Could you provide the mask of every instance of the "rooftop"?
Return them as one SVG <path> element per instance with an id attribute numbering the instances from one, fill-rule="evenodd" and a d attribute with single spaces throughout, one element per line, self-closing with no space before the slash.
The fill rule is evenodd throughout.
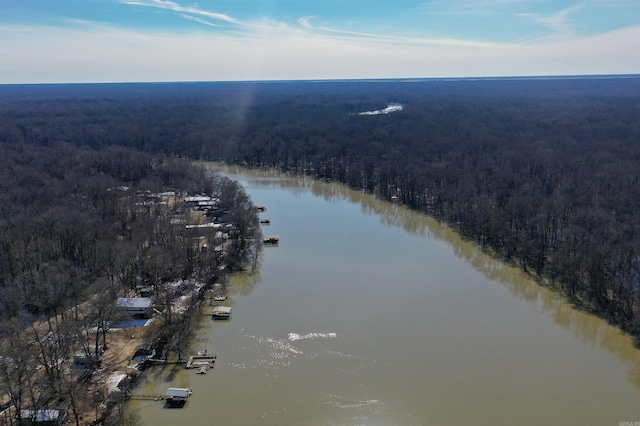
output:
<path id="1" fill-rule="evenodd" d="M 117 298 L 117 306 L 124 308 L 148 308 L 152 306 L 152 298 Z"/>

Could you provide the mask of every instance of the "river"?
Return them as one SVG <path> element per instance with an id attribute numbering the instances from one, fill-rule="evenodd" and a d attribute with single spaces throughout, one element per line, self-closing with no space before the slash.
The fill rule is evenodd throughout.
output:
<path id="1" fill-rule="evenodd" d="M 167 409 L 157 401 L 132 401 L 131 406 L 147 425 L 480 425 L 619 425 L 625 422 L 640 424 L 640 351 L 634 348 L 629 337 L 600 319 L 573 309 L 563 298 L 542 287 L 520 271 L 494 259 L 435 220 L 337 184 L 283 175 L 273 171 L 222 167 L 223 174 L 240 182 L 256 204 L 266 204 L 271 222 L 262 232 L 281 236 L 278 247 L 265 247 L 257 274 L 232 277 L 227 304 L 233 308 L 231 321 L 213 321 L 204 316 L 193 350 L 207 348 L 218 356 L 214 367 L 206 376 L 182 368 L 150 369 L 135 393 L 163 394 L 168 386 L 192 387 L 193 393 L 183 409 Z"/>

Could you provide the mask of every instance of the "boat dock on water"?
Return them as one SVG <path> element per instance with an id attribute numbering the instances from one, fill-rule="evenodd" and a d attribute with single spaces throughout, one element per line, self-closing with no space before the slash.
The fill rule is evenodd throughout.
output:
<path id="1" fill-rule="evenodd" d="M 180 407 L 184 406 L 186 402 L 188 397 L 192 395 L 192 388 L 177 388 L 169 387 L 166 392 L 164 398 L 167 404 L 171 407 Z"/>
<path id="2" fill-rule="evenodd" d="M 208 351 L 202 351 L 196 355 L 190 356 L 185 366 L 186 369 L 191 369 L 195 368 L 202 369 L 202 367 L 206 367 L 206 371 L 213 366 L 217 357 L 214 355 L 208 353 Z"/>
<path id="3" fill-rule="evenodd" d="M 277 245 L 279 242 L 279 236 L 275 234 L 265 234 L 263 238 L 263 243 L 266 245 Z"/>
<path id="4" fill-rule="evenodd" d="M 223 306 L 215 306 L 212 311 L 212 319 L 218 319 L 216 320 L 225 319 L 230 319 L 231 313 L 231 307 Z"/>

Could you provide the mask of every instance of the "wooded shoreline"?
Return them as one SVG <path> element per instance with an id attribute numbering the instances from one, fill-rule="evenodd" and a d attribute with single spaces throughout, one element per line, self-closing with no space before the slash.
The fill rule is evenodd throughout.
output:
<path id="1" fill-rule="evenodd" d="M 224 283 L 227 275 L 253 263 L 261 245 L 261 233 L 254 205 L 239 184 L 185 161 L 120 147 L 98 150 L 61 143 L 48 146 L 3 143 L 0 147 L 5 166 L 1 174 L 3 203 L 0 213 L 0 246 L 0 414 L 0 424 L 17 425 L 19 415 L 32 416 L 50 409 L 70 417 L 77 424 L 136 424 L 124 409 L 128 387 L 138 375 L 131 359 L 137 349 L 153 350 L 158 359 L 184 358 L 193 333 L 193 317 L 199 313 L 204 292 L 218 282 Z M 128 328 L 120 323 L 148 321 L 147 326 Z M 195 203 L 188 198 L 193 193 L 209 202 Z M 189 226 L 207 222 L 214 226 Z M 135 302 L 120 305 L 120 299 Z"/>

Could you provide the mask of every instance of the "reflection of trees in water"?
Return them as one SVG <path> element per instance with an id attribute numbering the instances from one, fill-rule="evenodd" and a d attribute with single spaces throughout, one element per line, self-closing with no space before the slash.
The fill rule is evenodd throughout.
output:
<path id="1" fill-rule="evenodd" d="M 257 185 L 285 189 L 297 196 L 310 190 L 312 194 L 328 201 L 346 201 L 361 205 L 363 214 L 379 216 L 382 224 L 392 227 L 397 227 L 413 235 L 447 242 L 453 249 L 455 255 L 468 263 L 491 280 L 501 283 L 515 296 L 535 306 L 538 311 L 551 317 L 555 323 L 570 331 L 585 344 L 599 346 L 616 355 L 630 365 L 629 380 L 640 389 L 640 351 L 633 347 L 631 338 L 616 327 L 610 325 L 601 319 L 577 309 L 563 296 L 545 287 L 538 277 L 532 276 L 513 266 L 507 264 L 483 250 L 474 243 L 463 239 L 451 228 L 432 218 L 411 210 L 405 206 L 383 200 L 362 192 L 353 190 L 343 184 L 314 180 L 305 176 L 292 176 L 275 170 L 263 169 L 246 169 L 235 166 L 222 166 L 219 171 L 229 174 L 239 174 L 252 177 L 251 183 Z M 259 273 L 257 277 L 246 276 L 247 295 L 259 281 Z"/>
<path id="2" fill-rule="evenodd" d="M 250 294 L 261 281 L 261 270 L 263 259 L 263 253 L 260 253 L 258 260 L 255 265 L 243 272 L 237 273 L 232 275 L 230 280 L 232 285 L 231 290 L 233 293 L 245 296 Z"/>

